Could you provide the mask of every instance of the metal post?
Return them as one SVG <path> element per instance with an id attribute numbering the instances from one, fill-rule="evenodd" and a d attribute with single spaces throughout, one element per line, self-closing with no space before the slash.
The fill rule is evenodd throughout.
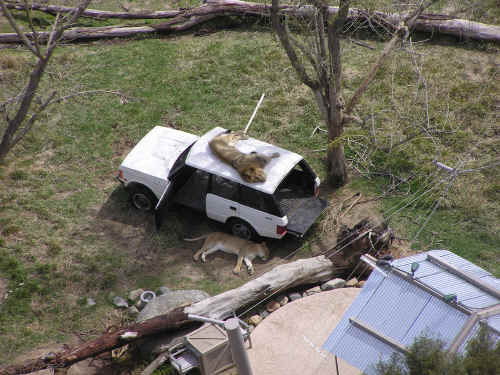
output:
<path id="1" fill-rule="evenodd" d="M 336 371 L 336 375 L 339 375 L 338 364 L 337 357 L 335 354 L 335 359 Z"/>
<path id="2" fill-rule="evenodd" d="M 264 98 L 265 94 L 266 93 L 263 93 L 252 115 L 243 132 L 245 134 L 247 133 L 248 129 L 250 126 Z"/>
<path id="3" fill-rule="evenodd" d="M 236 318 L 232 318 L 224 322 L 224 326 L 227 332 L 233 359 L 236 365 L 238 371 L 238 375 L 252 375 L 250 364 L 246 350 L 244 346 L 244 342 L 240 326 L 239 320 Z"/>

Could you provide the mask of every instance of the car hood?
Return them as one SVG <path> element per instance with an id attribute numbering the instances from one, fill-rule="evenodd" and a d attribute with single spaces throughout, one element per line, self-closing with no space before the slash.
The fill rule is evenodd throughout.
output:
<path id="1" fill-rule="evenodd" d="M 177 159 L 184 150 L 200 138 L 191 134 L 173 129 L 160 126 L 156 126 L 146 134 L 127 156 L 121 165 L 123 167 L 138 171 L 159 178 L 166 180 L 170 170 Z"/>

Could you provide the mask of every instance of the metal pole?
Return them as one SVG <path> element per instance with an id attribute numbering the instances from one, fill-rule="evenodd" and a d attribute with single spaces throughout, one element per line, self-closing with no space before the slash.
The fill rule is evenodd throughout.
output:
<path id="1" fill-rule="evenodd" d="M 224 326 L 227 332 L 233 359 L 237 367 L 238 375 L 252 375 L 250 364 L 246 350 L 244 346 L 244 342 L 240 326 L 239 319 L 235 318 L 231 318 L 225 322 Z"/>
<path id="2" fill-rule="evenodd" d="M 338 364 L 337 357 L 335 354 L 335 360 L 336 370 L 336 374 L 339 375 Z"/>
<path id="3" fill-rule="evenodd" d="M 252 122 L 257 112 L 257 111 L 261 104 L 264 98 L 265 94 L 266 93 L 263 93 L 250 119 L 243 132 L 245 134 L 246 134 L 248 129 Z"/>

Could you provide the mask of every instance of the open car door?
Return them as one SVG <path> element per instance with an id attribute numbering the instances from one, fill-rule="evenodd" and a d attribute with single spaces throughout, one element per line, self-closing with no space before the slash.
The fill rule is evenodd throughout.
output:
<path id="1" fill-rule="evenodd" d="M 313 196 L 314 197 L 303 198 L 298 201 L 296 206 L 290 209 L 287 213 L 288 221 L 287 230 L 290 234 L 302 237 L 318 218 L 327 206 L 327 201 Z"/>
<path id="2" fill-rule="evenodd" d="M 172 202 L 172 199 L 174 195 L 173 193 L 172 195 L 174 184 L 169 180 L 155 208 L 155 223 L 157 231 L 161 227 L 162 221 L 163 216 Z"/>

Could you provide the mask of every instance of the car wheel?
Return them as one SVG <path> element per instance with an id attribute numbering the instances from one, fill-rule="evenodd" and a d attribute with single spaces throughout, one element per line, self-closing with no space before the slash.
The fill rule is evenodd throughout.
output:
<path id="1" fill-rule="evenodd" d="M 142 188 L 138 187 L 133 189 L 131 195 L 131 201 L 134 207 L 141 211 L 145 212 L 152 211 L 156 205 L 157 201 L 156 197 L 146 188 Z"/>
<path id="2" fill-rule="evenodd" d="M 238 237 L 248 240 L 250 240 L 256 237 L 256 233 L 252 226 L 246 222 L 242 220 L 236 219 L 232 219 L 229 223 L 230 230 L 232 234 Z"/>

